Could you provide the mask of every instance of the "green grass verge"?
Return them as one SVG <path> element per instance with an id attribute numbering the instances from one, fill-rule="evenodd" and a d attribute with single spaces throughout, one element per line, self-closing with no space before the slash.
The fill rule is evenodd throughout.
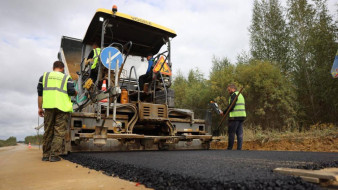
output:
<path id="1" fill-rule="evenodd" d="M 0 140 L 0 147 L 9 146 L 13 146 L 17 144 L 16 137 L 10 137 L 6 140 Z"/>

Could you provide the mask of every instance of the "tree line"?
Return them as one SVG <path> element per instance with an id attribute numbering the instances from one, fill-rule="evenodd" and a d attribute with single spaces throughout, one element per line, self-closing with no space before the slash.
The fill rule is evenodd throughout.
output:
<path id="1" fill-rule="evenodd" d="M 42 144 L 42 141 L 43 135 L 35 135 L 33 136 L 26 136 L 24 140 L 25 144 L 29 144 L 29 143 L 37 145 L 40 144 Z"/>
<path id="2" fill-rule="evenodd" d="M 12 137 L 7 138 L 9 139 L 4 140 L 0 140 L 0 147 L 9 146 L 13 146 L 17 144 L 17 142 L 16 137 L 10 136 Z"/>
<path id="3" fill-rule="evenodd" d="M 208 79 L 196 68 L 190 70 L 186 78 L 180 71 L 174 79 L 172 87 L 175 91 L 175 107 L 192 109 L 198 117 L 203 118 L 207 109 L 209 109 L 208 102 L 212 100 L 218 103 L 223 110 L 228 104 L 228 95 L 226 90 L 228 83 L 233 83 L 239 87 L 244 87 L 243 95 L 246 101 L 247 117 L 245 125 L 265 130 L 297 130 L 301 131 L 306 130 L 312 125 L 320 123 L 329 123 L 338 124 L 338 80 L 331 77 L 330 71 L 338 46 L 338 22 L 329 13 L 326 0 L 288 0 L 284 8 L 279 0 L 255 0 L 252 13 L 252 21 L 249 29 L 250 37 L 250 52 L 239 54 L 236 63 L 231 63 L 227 57 L 221 58 L 214 57 Z M 213 115 L 213 131 L 217 133 L 224 133 L 224 128 L 220 129 L 216 128 L 221 117 Z"/>

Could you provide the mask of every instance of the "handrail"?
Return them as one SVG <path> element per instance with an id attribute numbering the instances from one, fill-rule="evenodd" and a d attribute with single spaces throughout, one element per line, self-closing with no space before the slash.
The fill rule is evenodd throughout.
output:
<path id="1" fill-rule="evenodd" d="M 163 85 L 165 93 L 165 103 L 167 106 L 167 91 L 166 86 L 163 79 L 162 73 L 160 71 L 160 74 Z"/>
<path id="2" fill-rule="evenodd" d="M 90 63 L 86 65 L 85 66 L 82 71 L 82 68 L 81 71 L 80 75 L 81 73 L 82 86 L 84 85 L 86 80 L 84 80 L 85 75 L 88 74 L 89 77 L 91 73 L 91 67 L 92 63 Z M 82 64 L 84 63 L 82 62 L 86 59 L 84 58 L 81 63 Z M 88 67 L 89 67 L 88 70 L 87 67 Z M 87 70 L 86 72 L 86 68 Z"/>
<path id="3" fill-rule="evenodd" d="M 158 74 L 159 73 L 161 77 L 162 83 L 164 88 L 165 94 L 165 103 L 167 106 L 167 90 L 166 86 L 164 82 L 163 76 L 161 72 L 158 72 L 156 75 L 154 82 L 154 98 L 153 103 L 156 103 L 156 78 Z"/>
<path id="4" fill-rule="evenodd" d="M 134 70 L 134 72 L 136 79 L 137 83 L 138 95 L 138 101 L 140 101 L 140 91 L 139 82 L 136 71 L 135 66 L 132 66 L 130 70 L 129 80 L 128 87 L 128 96 L 129 94 L 130 85 L 131 77 L 132 70 Z"/>
<path id="5" fill-rule="evenodd" d="M 125 57 L 120 69 L 118 75 L 119 80 L 121 75 L 121 74 L 124 67 L 124 65 L 129 55 L 130 49 L 131 51 L 132 43 L 130 40 L 129 42 L 128 42 L 121 48 L 123 48 L 122 50 L 122 54 L 126 45 L 127 46 L 129 43 L 129 49 L 128 47 L 126 54 L 125 52 Z"/>
<path id="6" fill-rule="evenodd" d="M 164 64 L 166 61 L 168 57 L 169 56 L 165 56 L 165 59 L 162 64 L 160 69 L 159 70 L 155 75 L 154 80 L 155 78 L 154 83 L 154 98 L 153 103 L 157 102 L 156 101 L 156 79 L 158 74 L 160 74 L 163 85 L 165 92 L 165 97 L 166 101 L 165 99 L 165 104 L 167 104 L 167 92 L 165 84 L 163 78 L 161 71 L 164 65 Z M 168 52 L 166 51 L 162 53 Z"/>

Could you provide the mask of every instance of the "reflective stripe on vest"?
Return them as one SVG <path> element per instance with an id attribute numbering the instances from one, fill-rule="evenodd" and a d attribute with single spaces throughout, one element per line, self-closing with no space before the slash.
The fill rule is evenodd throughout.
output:
<path id="1" fill-rule="evenodd" d="M 93 66 L 92 64 L 91 69 L 95 69 L 97 65 L 98 59 L 100 55 L 101 49 L 100 48 L 96 48 L 92 51 L 94 52 L 93 61 Z"/>
<path id="2" fill-rule="evenodd" d="M 245 104 L 245 100 L 242 94 L 241 93 L 238 97 L 238 98 L 233 110 L 230 112 L 229 117 L 246 117 Z M 229 98 L 229 105 L 231 101 L 231 95 Z M 236 91 L 235 94 L 238 95 L 238 91 Z"/>
<path id="3" fill-rule="evenodd" d="M 71 100 L 67 93 L 67 82 L 70 77 L 60 72 L 45 72 L 43 78 L 43 108 L 56 108 L 64 112 L 73 112 Z"/>

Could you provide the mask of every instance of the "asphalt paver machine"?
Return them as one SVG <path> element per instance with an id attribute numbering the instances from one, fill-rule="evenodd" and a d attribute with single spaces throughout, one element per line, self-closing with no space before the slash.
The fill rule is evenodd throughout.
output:
<path id="1" fill-rule="evenodd" d="M 115 7 L 111 10 L 103 9 L 97 10 L 88 28 L 83 40 L 62 36 L 61 45 L 58 55 L 59 60 L 65 63 L 65 73 L 70 75 L 75 82 L 78 95 L 72 99 L 74 111 L 71 115 L 65 140 L 64 153 L 83 151 L 118 151 L 141 150 L 170 150 L 193 149 L 209 149 L 210 142 L 212 137 L 208 132 L 205 120 L 195 119 L 193 110 L 175 108 L 174 101 L 174 91 L 170 88 L 172 80 L 171 71 L 172 66 L 170 41 L 177 35 L 173 30 L 143 19 L 121 13 Z M 139 76 L 141 71 L 148 67 L 145 58 L 150 54 L 154 55 L 154 62 L 151 79 L 145 83 L 143 90 L 140 90 Z M 93 59 L 87 59 L 94 43 L 98 44 L 101 48 L 96 70 L 92 69 Z M 97 78 L 91 78 L 91 72 L 97 72 Z"/>

